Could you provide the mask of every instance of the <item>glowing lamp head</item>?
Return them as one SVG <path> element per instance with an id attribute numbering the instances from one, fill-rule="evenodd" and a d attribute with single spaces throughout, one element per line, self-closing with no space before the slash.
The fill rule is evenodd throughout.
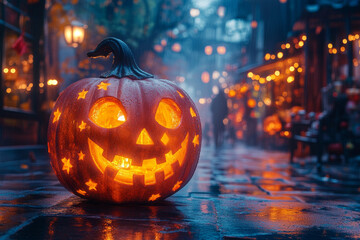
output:
<path id="1" fill-rule="evenodd" d="M 87 25 L 85 25 L 77 21 L 72 21 L 70 25 L 66 26 L 65 25 L 64 32 L 65 40 L 68 45 L 73 47 L 75 48 L 77 47 L 83 42 L 85 34 L 85 30 L 87 27 Z"/>

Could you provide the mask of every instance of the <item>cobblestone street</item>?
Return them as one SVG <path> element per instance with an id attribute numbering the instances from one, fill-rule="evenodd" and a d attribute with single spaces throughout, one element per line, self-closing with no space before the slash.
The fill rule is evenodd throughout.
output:
<path id="1" fill-rule="evenodd" d="M 89 202 L 67 192 L 59 183 L 51 169 L 47 156 L 36 154 L 36 161 L 31 163 L 28 159 L 16 161 L 0 161 L 0 239 L 184 239 L 318 239 L 322 238 L 341 239 L 353 239 L 360 238 L 360 204 L 359 167 L 325 166 L 323 175 L 317 175 L 315 165 L 310 160 L 300 161 L 292 165 L 288 165 L 288 153 L 266 151 L 238 145 L 234 148 L 226 147 L 215 156 L 212 147 L 203 147 L 198 167 L 194 176 L 188 185 L 165 201 L 143 206 L 113 205 Z"/>

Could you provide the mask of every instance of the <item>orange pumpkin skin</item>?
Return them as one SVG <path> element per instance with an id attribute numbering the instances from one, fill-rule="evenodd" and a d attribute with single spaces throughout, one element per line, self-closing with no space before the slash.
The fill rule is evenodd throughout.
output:
<path id="1" fill-rule="evenodd" d="M 48 132 L 48 148 L 52 166 L 59 180 L 68 190 L 81 197 L 101 201 L 120 203 L 129 202 L 145 202 L 163 199 L 173 194 L 183 187 L 191 178 L 197 166 L 201 145 L 201 128 L 199 115 L 194 104 L 186 93 L 180 88 L 170 81 L 151 78 L 135 79 L 133 75 L 120 77 L 116 76 L 83 79 L 71 85 L 61 93 L 51 114 Z"/>

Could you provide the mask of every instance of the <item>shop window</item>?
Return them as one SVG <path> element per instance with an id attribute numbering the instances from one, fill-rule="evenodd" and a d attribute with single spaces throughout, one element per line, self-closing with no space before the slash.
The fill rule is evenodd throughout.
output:
<path id="1" fill-rule="evenodd" d="M 14 108 L 19 110 L 30 111 L 32 110 L 32 100 L 31 96 L 33 91 L 33 57 L 31 43 L 25 37 L 19 40 L 20 34 L 17 33 L 9 29 L 5 29 L 5 30 L 3 66 L 2 75 L 3 76 L 4 108 Z M 19 44 L 14 48 L 16 42 Z"/>

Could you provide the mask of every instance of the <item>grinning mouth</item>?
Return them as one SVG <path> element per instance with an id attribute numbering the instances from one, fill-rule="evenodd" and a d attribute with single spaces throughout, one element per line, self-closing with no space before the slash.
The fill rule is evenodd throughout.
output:
<path id="1" fill-rule="evenodd" d="M 133 185 L 134 176 L 143 177 L 145 185 L 151 185 L 156 183 L 156 175 L 159 174 L 164 173 L 164 181 L 170 177 L 174 174 L 174 169 L 176 165 L 182 166 L 184 162 L 186 154 L 189 135 L 188 133 L 185 138 L 182 142 L 180 148 L 174 153 L 170 150 L 165 156 L 166 161 L 157 165 L 156 158 L 146 159 L 142 160 L 142 166 L 132 166 L 132 159 L 118 155 L 115 155 L 112 161 L 106 159 L 103 155 L 104 150 L 98 145 L 89 138 L 88 137 L 88 142 L 91 155 L 94 162 L 98 169 L 103 173 L 105 172 L 106 168 L 111 168 L 117 171 L 117 173 L 114 178 L 114 180 L 120 183 L 128 185 Z"/>

